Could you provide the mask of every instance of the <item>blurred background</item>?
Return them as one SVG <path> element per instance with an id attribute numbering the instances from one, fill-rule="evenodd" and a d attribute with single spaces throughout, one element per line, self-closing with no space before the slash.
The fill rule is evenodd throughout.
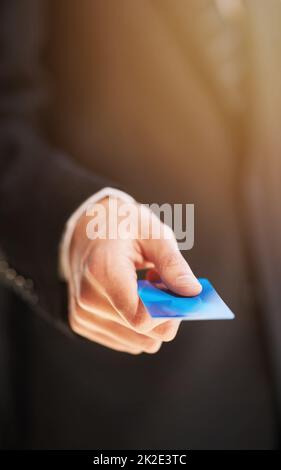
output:
<path id="1" fill-rule="evenodd" d="M 128 357 L 78 339 L 69 340 L 31 313 L 21 315 L 22 302 L 14 296 L 7 309 L 1 307 L 0 373 L 3 377 L 1 389 L 3 408 L 3 446 L 31 448 L 224 448 L 276 448 L 279 444 L 279 422 L 281 398 L 279 280 L 280 268 L 280 202 L 281 42 L 281 10 L 279 0 L 141 0 L 61 0 L 49 2 L 45 15 L 48 20 L 48 33 L 44 56 L 49 93 L 45 115 L 50 140 L 90 171 L 98 172 L 114 181 L 141 202 L 195 203 L 195 247 L 184 254 L 197 275 L 209 278 L 236 315 L 234 322 L 196 322 L 182 325 L 179 337 L 153 357 Z M 147 403 L 154 403 L 153 411 L 148 411 Z M 114 401 L 115 393 L 124 400 Z M 124 430 L 133 430 L 129 437 Z M 3 289 L 3 303 L 7 294 Z"/>

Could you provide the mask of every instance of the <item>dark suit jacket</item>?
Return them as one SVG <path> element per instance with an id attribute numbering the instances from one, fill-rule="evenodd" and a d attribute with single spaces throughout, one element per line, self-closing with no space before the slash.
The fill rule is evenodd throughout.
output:
<path id="1" fill-rule="evenodd" d="M 255 267 L 245 254 L 243 222 L 235 207 L 237 167 L 234 156 L 238 151 L 235 136 L 239 129 L 236 121 L 207 78 L 209 71 L 200 60 L 200 42 L 190 41 L 188 59 L 183 68 L 180 60 L 185 36 L 176 37 L 178 46 L 170 50 L 173 31 L 182 17 L 171 2 L 129 2 L 111 3 L 109 7 L 103 2 L 53 2 L 52 10 L 45 10 L 46 1 L 1 1 L 0 149 L 1 155 L 0 243 L 6 260 L 2 262 L 2 280 L 26 300 L 33 313 L 15 296 L 3 291 L 3 333 L 5 337 L 6 377 L 7 390 L 3 397 L 3 447 L 144 448 L 272 448 L 279 444 L 275 381 L 268 363 L 266 339 L 260 326 L 260 305 L 256 301 Z M 94 176 L 93 168 L 117 178 L 140 198 L 145 192 L 148 200 L 193 201 L 198 209 L 198 242 L 190 257 L 193 267 L 216 282 L 238 315 L 234 323 L 184 325 L 176 341 L 166 346 L 155 356 L 132 357 L 114 352 L 71 335 L 64 319 L 67 313 L 63 286 L 58 277 L 57 260 L 58 247 L 65 222 L 75 207 L 89 195 L 105 185 L 104 180 Z M 53 101 L 45 68 L 39 65 L 46 61 L 44 36 L 52 52 L 49 63 L 55 82 Z M 88 45 L 92 28 L 96 34 L 93 43 L 97 65 L 93 70 Z M 87 91 L 94 87 L 94 108 L 100 112 L 91 113 Z M 63 148 L 83 163 L 84 169 L 56 148 Z M 208 185 L 199 184 L 194 174 L 208 177 Z M 191 19 L 188 28 L 191 38 L 197 39 Z M 159 86 L 158 71 L 169 78 Z M 159 177 L 158 165 L 162 165 L 161 185 L 154 183 Z M 185 167 L 186 154 L 194 156 Z M 86 73 L 88 63 L 90 72 L 99 70 L 96 75 Z M 127 169 L 135 169 L 126 179 Z M 100 155 L 92 163 L 92 154 Z M 145 34 L 139 34 L 145 24 Z M 143 67 L 147 60 L 151 67 Z"/>

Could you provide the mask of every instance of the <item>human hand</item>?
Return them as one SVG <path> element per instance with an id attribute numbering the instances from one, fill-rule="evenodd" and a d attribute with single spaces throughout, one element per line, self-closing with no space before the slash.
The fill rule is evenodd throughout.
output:
<path id="1" fill-rule="evenodd" d="M 89 216 L 83 215 L 77 224 L 72 237 L 69 254 L 70 264 L 70 276 L 68 280 L 69 296 L 69 320 L 72 330 L 88 339 L 112 349 L 133 354 L 157 352 L 161 346 L 163 341 L 171 341 L 176 335 L 180 324 L 180 320 L 152 319 L 146 310 L 137 293 L 137 269 L 153 268 L 153 273 L 158 275 L 168 288 L 181 295 L 191 296 L 199 294 L 201 290 L 201 286 L 178 249 L 176 240 L 171 229 L 162 223 L 150 210 L 145 207 L 133 202 L 133 208 L 136 214 L 133 230 L 135 234 L 134 239 L 124 239 L 119 237 L 115 239 L 103 238 L 89 239 L 87 233 L 89 226 Z M 157 239 L 152 238 L 150 233 L 146 240 L 140 236 L 138 223 L 142 217 L 150 228 L 152 223 L 159 229 L 161 237 Z M 104 227 L 108 223 L 109 197 L 99 202 L 104 209 Z M 124 202 L 116 199 L 116 203 L 120 206 Z"/>

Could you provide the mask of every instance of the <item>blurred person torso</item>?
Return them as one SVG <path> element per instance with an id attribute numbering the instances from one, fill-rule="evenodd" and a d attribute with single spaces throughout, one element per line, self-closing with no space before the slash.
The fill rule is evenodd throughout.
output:
<path id="1" fill-rule="evenodd" d="M 186 256 L 196 274 L 210 279 L 237 315 L 233 322 L 203 322 L 183 324 L 178 338 L 153 357 L 130 357 L 89 344 L 73 345 L 54 333 L 53 348 L 49 351 L 50 329 L 47 335 L 35 324 L 34 350 L 38 351 L 38 357 L 33 359 L 31 397 L 32 446 L 143 448 L 271 448 L 278 445 L 279 362 L 276 358 L 281 330 L 276 329 L 276 303 L 279 293 L 268 289 L 272 276 L 279 274 L 278 253 L 271 253 L 271 263 L 265 267 L 265 279 L 258 276 L 264 257 L 268 259 L 262 231 L 254 238 L 260 220 L 256 215 L 260 202 L 254 191 L 266 182 L 264 155 L 277 154 L 279 134 L 276 126 L 264 132 L 263 122 L 275 122 L 281 111 L 280 95 L 271 97 L 268 86 L 261 81 L 251 81 L 257 70 L 266 72 L 262 56 L 250 50 L 251 34 L 262 30 L 259 17 L 263 15 L 263 2 L 249 2 L 247 11 L 239 1 L 233 17 L 224 17 L 218 2 L 203 0 L 105 0 L 62 0 L 50 2 L 49 19 L 49 59 L 53 80 L 53 99 L 50 113 L 54 140 L 89 169 L 100 172 L 120 183 L 137 199 L 143 202 L 195 203 L 195 246 Z M 274 55 L 266 65 L 277 74 L 281 71 Z M 262 303 L 267 297 L 275 299 L 266 311 Z M 80 404 L 78 413 L 72 406 L 76 399 Z M 269 222 L 273 227 L 277 220 L 272 214 Z M 60 385 L 53 390 L 54 381 Z"/>

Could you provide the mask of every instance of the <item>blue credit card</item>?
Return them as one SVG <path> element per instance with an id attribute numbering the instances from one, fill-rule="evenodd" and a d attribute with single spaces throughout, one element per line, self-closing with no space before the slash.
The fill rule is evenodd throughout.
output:
<path id="1" fill-rule="evenodd" d="M 149 313 L 154 318 L 176 318 L 184 320 L 206 320 L 233 319 L 234 315 L 224 302 L 211 284 L 207 279 L 201 278 L 199 280 L 202 286 L 202 291 L 199 295 L 192 297 L 184 297 L 176 294 L 171 291 L 160 282 L 152 282 L 145 280 L 138 280 L 138 294 Z"/>

